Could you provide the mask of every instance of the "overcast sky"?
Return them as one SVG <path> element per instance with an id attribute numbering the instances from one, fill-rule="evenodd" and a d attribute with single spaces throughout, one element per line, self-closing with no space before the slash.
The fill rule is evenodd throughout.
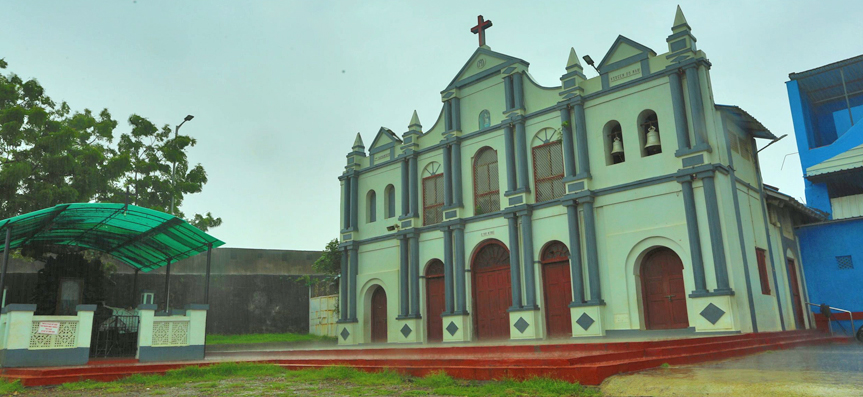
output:
<path id="1" fill-rule="evenodd" d="M 159 125 L 179 123 L 187 113 L 196 117 L 181 130 L 199 140 L 190 151 L 190 162 L 203 164 L 210 178 L 202 193 L 187 197 L 182 209 L 188 214 L 210 211 L 225 222 L 211 232 L 232 247 L 287 249 L 320 249 L 339 234 L 339 176 L 357 131 L 368 146 L 381 125 L 403 133 L 415 108 L 427 129 L 441 110 L 440 93 L 477 47 L 477 37 L 469 32 L 479 13 L 494 22 L 486 37 L 491 49 L 529 61 L 531 75 L 545 86 L 558 85 L 571 47 L 599 61 L 619 34 L 664 53 L 677 1 L 557 1 L 553 2 L 489 1 L 359 2 L 295 1 L 20 1 L 0 0 L 0 53 L 14 73 L 39 80 L 53 99 L 67 101 L 74 110 L 107 108 L 120 123 L 116 135 L 128 131 L 127 116 L 136 112 Z M 799 158 L 788 154 L 796 152 L 785 84 L 789 73 L 802 71 L 863 53 L 860 25 L 863 1 L 758 1 L 683 1 L 681 5 L 701 49 L 708 54 L 716 103 L 741 106 L 777 135 L 790 136 L 761 153 L 765 181 L 802 200 L 803 188 Z M 591 68 L 584 69 L 589 78 L 596 75 Z"/>

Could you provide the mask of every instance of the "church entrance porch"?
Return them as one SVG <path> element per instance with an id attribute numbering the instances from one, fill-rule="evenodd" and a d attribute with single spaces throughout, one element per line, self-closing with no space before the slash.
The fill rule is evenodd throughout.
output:
<path id="1" fill-rule="evenodd" d="M 507 310 L 512 302 L 511 289 L 509 251 L 501 242 L 494 240 L 485 243 L 479 248 L 474 257 L 471 266 L 473 277 L 474 326 L 476 333 L 477 339 L 505 339 L 509 338 L 510 319 Z"/>
<path id="2" fill-rule="evenodd" d="M 571 283 L 568 248 L 562 243 L 556 241 L 549 244 L 542 252 L 541 257 L 547 333 L 550 338 L 564 337 L 568 338 L 572 336 L 572 325 L 569 305 L 572 300 Z"/>
<path id="3" fill-rule="evenodd" d="M 445 312 L 445 296 L 444 265 L 440 260 L 435 260 L 427 266 L 425 277 L 426 283 L 426 299 L 427 341 L 433 343 L 442 342 L 443 338 L 443 323 L 441 315 Z"/>
<path id="4" fill-rule="evenodd" d="M 383 343 L 387 342 L 387 299 L 386 294 L 383 288 L 379 287 L 372 293 L 371 304 L 371 343 Z"/>
<path id="5" fill-rule="evenodd" d="M 660 248 L 647 255 L 642 264 L 641 275 L 643 299 L 646 328 L 650 330 L 688 328 L 689 324 L 686 303 L 686 293 L 683 280 L 683 266 L 681 260 L 672 250 L 665 248 Z"/>

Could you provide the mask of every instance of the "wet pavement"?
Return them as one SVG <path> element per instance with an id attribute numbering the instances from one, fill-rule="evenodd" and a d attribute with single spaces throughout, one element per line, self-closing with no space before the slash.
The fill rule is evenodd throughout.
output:
<path id="1" fill-rule="evenodd" d="M 772 351 L 746 357 L 702 364 L 655 369 L 631 374 L 623 374 L 608 378 L 602 385 L 603 395 L 608 397 L 621 396 L 793 396 L 863 396 L 863 344 L 855 342 L 849 344 L 837 344 L 802 347 L 788 350 Z"/>

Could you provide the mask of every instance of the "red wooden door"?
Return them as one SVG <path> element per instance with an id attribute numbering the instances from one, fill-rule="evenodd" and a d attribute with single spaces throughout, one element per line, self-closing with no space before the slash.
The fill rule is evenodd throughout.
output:
<path id="1" fill-rule="evenodd" d="M 795 319 L 798 329 L 804 329 L 804 318 L 802 302 L 795 264 L 793 259 L 789 259 L 787 264 L 790 286 L 794 308 Z"/>
<path id="2" fill-rule="evenodd" d="M 445 309 L 445 288 L 443 270 L 443 263 L 437 260 L 427 266 L 426 277 L 426 291 L 427 303 L 426 307 L 427 333 L 427 338 L 428 342 L 441 342 L 443 329 L 442 318 L 441 316 Z"/>
<path id="3" fill-rule="evenodd" d="M 646 324 L 648 329 L 673 329 L 689 327 L 685 297 L 686 293 L 683 281 L 683 266 L 678 256 L 672 251 L 668 249 L 660 249 L 649 255 L 643 263 L 641 271 L 643 299 L 645 307 Z"/>
<path id="4" fill-rule="evenodd" d="M 378 287 L 373 293 L 371 301 L 371 342 L 387 342 L 387 303 L 386 294 L 383 288 Z"/>
<path id="5" fill-rule="evenodd" d="M 569 305 L 572 301 L 572 294 L 571 279 L 567 248 L 563 243 L 553 242 L 544 249 L 541 255 L 543 274 L 543 286 L 547 329 L 549 337 L 572 337 L 571 317 Z"/>
<path id="6" fill-rule="evenodd" d="M 507 310 L 512 303 L 511 292 L 509 260 L 509 251 L 500 243 L 495 241 L 487 244 L 478 251 L 472 263 L 473 275 L 474 327 L 478 339 L 504 339 L 509 338 L 509 316 Z"/>

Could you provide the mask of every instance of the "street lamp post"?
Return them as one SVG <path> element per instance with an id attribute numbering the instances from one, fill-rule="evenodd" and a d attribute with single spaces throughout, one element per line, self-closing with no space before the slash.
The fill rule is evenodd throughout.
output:
<path id="1" fill-rule="evenodd" d="M 174 216 L 174 208 L 175 200 L 174 195 L 175 185 L 175 181 L 176 161 L 174 161 L 172 165 L 172 171 L 171 180 L 172 184 L 171 199 L 171 203 L 170 214 Z M 176 142 L 178 135 L 178 131 L 181 126 L 186 122 L 191 120 L 195 117 L 192 115 L 187 115 L 181 123 L 175 127 L 175 134 L 174 138 Z"/>

